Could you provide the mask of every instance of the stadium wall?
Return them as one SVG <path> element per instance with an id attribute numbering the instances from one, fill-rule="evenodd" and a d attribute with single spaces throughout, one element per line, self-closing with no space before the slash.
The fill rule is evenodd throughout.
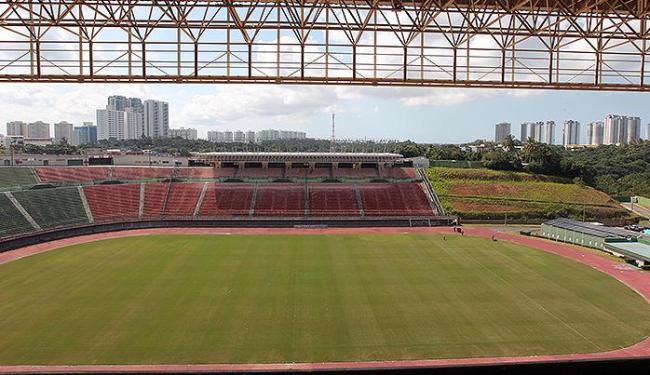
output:
<path id="1" fill-rule="evenodd" d="M 346 227 L 418 227 L 450 225 L 456 218 L 449 216 L 432 217 L 390 218 L 385 217 L 369 218 L 325 218 L 303 219 L 277 218 L 236 219 L 196 220 L 150 220 L 96 224 L 42 231 L 11 238 L 0 239 L 0 253 L 26 246 L 83 235 L 128 230 L 151 228 L 186 227 L 211 227 L 234 228 L 288 228 L 301 227 L 305 228 Z"/>

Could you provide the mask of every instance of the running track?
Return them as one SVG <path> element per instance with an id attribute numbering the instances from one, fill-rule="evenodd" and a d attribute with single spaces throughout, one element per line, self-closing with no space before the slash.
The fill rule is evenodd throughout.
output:
<path id="1" fill-rule="evenodd" d="M 501 363 L 523 363 L 597 359 L 612 359 L 650 357 L 650 337 L 632 346 L 614 351 L 586 354 L 553 355 L 522 357 L 507 357 L 390 361 L 361 362 L 309 363 L 274 364 L 218 364 L 196 365 L 90 365 L 68 366 L 0 366 L 0 373 L 40 372 L 47 373 L 92 372 L 196 372 L 263 371 L 374 369 L 405 368 L 490 364 Z M 319 229 L 276 229 L 180 228 L 146 229 L 116 232 L 82 236 L 31 246 L 0 254 L 0 264 L 35 254 L 75 244 L 117 237 L 159 234 L 326 234 L 393 233 L 434 233 L 455 235 L 449 227 L 436 227 L 432 228 L 341 228 Z M 505 233 L 482 227 L 464 227 L 465 234 L 489 238 L 494 234 L 498 240 L 503 240 L 535 248 L 577 261 L 607 274 L 619 280 L 642 296 L 650 304 L 650 273 L 626 266 L 605 257 L 589 252 L 583 252 L 579 248 L 541 239 Z"/>

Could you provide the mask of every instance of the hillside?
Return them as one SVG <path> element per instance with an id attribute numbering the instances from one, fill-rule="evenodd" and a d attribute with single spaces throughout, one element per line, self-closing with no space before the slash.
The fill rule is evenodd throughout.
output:
<path id="1" fill-rule="evenodd" d="M 436 167 L 427 169 L 427 175 L 440 199 L 443 206 L 448 213 L 458 215 L 465 219 L 504 219 L 504 218 L 521 220 L 554 218 L 560 216 L 591 220 L 619 218 L 627 217 L 628 213 L 614 200 L 606 194 L 595 189 L 560 178 L 519 172 L 507 172 L 484 169 L 470 169 L 440 168 Z"/>

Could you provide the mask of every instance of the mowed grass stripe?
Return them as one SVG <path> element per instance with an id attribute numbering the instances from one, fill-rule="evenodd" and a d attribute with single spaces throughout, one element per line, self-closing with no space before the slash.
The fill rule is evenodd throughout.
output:
<path id="1" fill-rule="evenodd" d="M 398 235 L 220 236 L 192 235 L 141 236 L 88 243 L 34 256 L 0 266 L 0 364 L 137 364 L 168 363 L 248 363 L 418 359 L 459 357 L 577 353 L 614 349 L 638 342 L 650 334 L 650 308 L 640 296 L 610 277 L 572 261 L 519 245 L 468 237 L 404 234 Z"/>

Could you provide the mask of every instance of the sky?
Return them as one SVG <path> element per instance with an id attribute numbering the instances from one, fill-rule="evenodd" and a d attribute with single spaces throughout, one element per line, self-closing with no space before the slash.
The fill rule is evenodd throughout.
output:
<path id="1" fill-rule="evenodd" d="M 561 141 L 561 124 L 569 118 L 582 123 L 581 138 L 585 138 L 585 126 L 588 122 L 602 120 L 608 114 L 641 116 L 642 136 L 646 137 L 647 125 L 650 120 L 650 94 L 639 93 L 489 89 L 447 88 L 412 88 L 333 86 L 263 85 L 256 84 L 230 85 L 97 84 L 4 83 L 0 87 L 0 124 L 19 120 L 29 122 L 40 120 L 50 123 L 65 121 L 78 125 L 85 121 L 95 122 L 95 109 L 104 108 L 108 95 L 122 95 L 167 101 L 170 105 L 170 128 L 193 127 L 198 129 L 199 137 L 206 137 L 207 130 L 257 130 L 272 128 L 304 131 L 312 138 L 330 138 L 331 113 L 336 113 L 336 131 L 338 139 L 394 139 L 433 143 L 459 143 L 494 137 L 494 125 L 499 122 L 511 122 L 514 136 L 519 137 L 520 122 L 553 120 L 558 124 L 556 130 L 556 143 Z M 4 133 L 6 128 L 1 126 L 0 133 Z"/>

